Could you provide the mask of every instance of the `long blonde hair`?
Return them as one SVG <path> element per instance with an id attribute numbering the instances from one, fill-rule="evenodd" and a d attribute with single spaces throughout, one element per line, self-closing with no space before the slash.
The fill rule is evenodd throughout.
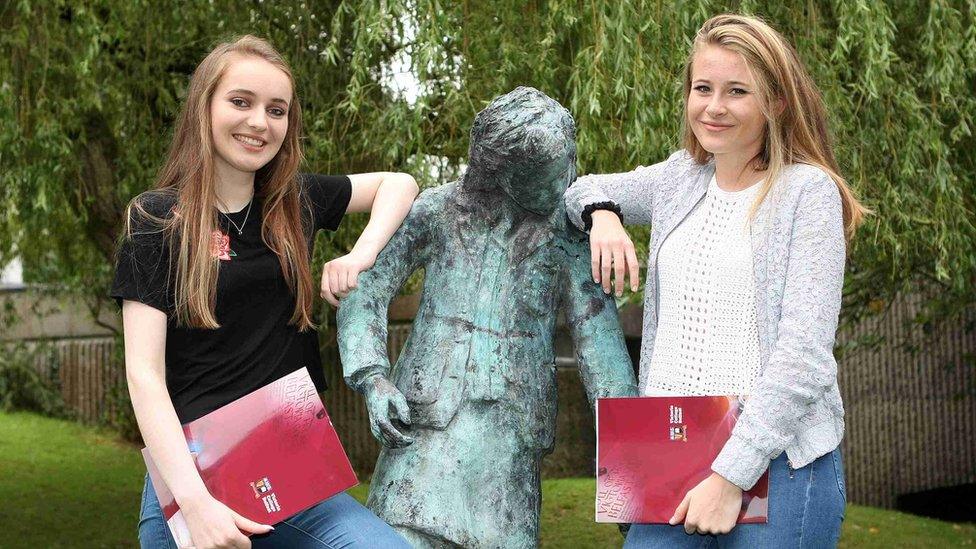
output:
<path id="1" fill-rule="evenodd" d="M 256 57 L 269 62 L 287 75 L 293 90 L 287 115 L 288 127 L 278 154 L 255 173 L 255 194 L 263 199 L 262 241 L 278 256 L 282 272 L 296 302 L 290 321 L 304 331 L 314 326 L 311 319 L 313 288 L 306 242 L 311 230 L 310 224 L 303 222 L 303 201 L 297 174 L 303 157 L 299 139 L 301 132 L 301 111 L 291 70 L 285 60 L 267 41 L 248 35 L 217 45 L 196 68 L 190 80 L 185 102 L 176 122 L 173 138 L 166 161 L 159 172 L 152 192 L 172 195 L 176 202 L 171 215 L 158 216 L 146 210 L 142 195 L 130 202 L 124 234 L 131 238 L 133 211 L 141 218 L 155 222 L 168 239 L 171 257 L 175 264 L 175 315 L 178 324 L 199 328 L 220 328 L 215 312 L 217 279 L 220 261 L 212 253 L 212 234 L 219 229 L 216 201 L 216 184 L 210 103 L 220 80 L 235 57 Z"/>
<path id="2" fill-rule="evenodd" d="M 747 64 L 755 80 L 760 107 L 766 119 L 763 147 L 754 162 L 758 169 L 768 173 L 749 214 L 751 219 L 786 165 L 797 163 L 809 164 L 823 169 L 837 185 L 842 200 L 845 235 L 849 241 L 869 210 L 861 205 L 840 173 L 833 151 L 831 137 L 827 127 L 827 114 L 820 93 L 793 48 L 785 38 L 760 19 L 740 15 L 724 14 L 709 18 L 697 33 L 685 66 L 684 77 L 685 113 L 691 90 L 693 58 L 706 46 L 718 46 L 739 53 Z M 701 146 L 686 119 L 683 124 L 683 145 L 698 163 L 706 163 L 711 155 Z M 783 109 L 774 108 L 781 100 Z"/>

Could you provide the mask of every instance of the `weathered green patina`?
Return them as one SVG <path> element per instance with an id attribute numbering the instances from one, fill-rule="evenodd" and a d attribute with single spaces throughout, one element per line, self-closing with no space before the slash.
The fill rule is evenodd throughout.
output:
<path id="1" fill-rule="evenodd" d="M 580 374 L 590 400 L 603 396 L 634 395 L 635 381 L 613 299 L 591 280 L 588 238 L 567 222 L 561 196 L 575 176 L 574 122 L 567 110 L 536 89 L 521 87 L 496 99 L 477 116 L 471 134 L 469 166 L 460 181 L 424 191 L 372 269 L 360 276 L 358 288 L 341 301 L 338 313 L 339 341 L 345 380 L 366 397 L 373 433 L 384 446 L 374 471 L 368 505 L 418 547 L 535 547 L 538 543 L 541 458 L 552 449 L 557 403 L 553 341 L 558 309 L 563 309 L 575 343 Z M 409 274 L 425 268 L 424 290 L 411 334 L 392 370 L 387 357 L 387 307 Z"/>

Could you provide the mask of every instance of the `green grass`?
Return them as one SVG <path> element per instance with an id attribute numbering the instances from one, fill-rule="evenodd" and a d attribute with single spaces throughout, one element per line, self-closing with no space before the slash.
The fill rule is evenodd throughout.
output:
<path id="1" fill-rule="evenodd" d="M 0 508 L 0 548 L 97 547 L 136 547 L 138 511 L 144 468 L 137 448 L 120 442 L 110 433 L 69 422 L 22 413 L 0 414 L 0 492 L 4 500 Z M 976 545 L 976 525 L 949 523 L 875 508 L 849 506 L 840 546 L 852 548 L 938 548 Z M 614 525 L 592 523 L 594 482 L 589 479 L 557 479 L 543 482 L 542 546 L 549 548 L 588 548 L 621 547 L 622 539 Z M 365 499 L 367 486 L 358 486 L 350 492 L 361 501 Z"/>

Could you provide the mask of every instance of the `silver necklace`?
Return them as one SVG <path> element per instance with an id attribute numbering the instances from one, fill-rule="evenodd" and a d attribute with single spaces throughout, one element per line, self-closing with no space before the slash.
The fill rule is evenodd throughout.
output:
<path id="1" fill-rule="evenodd" d="M 224 212 L 220 212 L 234 227 L 237 231 L 239 235 L 242 235 L 243 229 L 247 221 L 253 200 L 253 194 L 252 197 L 249 201 L 247 206 L 247 210 L 245 214 L 245 217 L 240 226 L 239 226 Z"/>

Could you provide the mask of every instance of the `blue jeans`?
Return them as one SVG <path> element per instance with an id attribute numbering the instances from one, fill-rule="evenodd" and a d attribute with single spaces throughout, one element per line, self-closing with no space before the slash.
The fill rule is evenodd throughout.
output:
<path id="1" fill-rule="evenodd" d="M 790 466 L 785 453 L 771 461 L 769 473 L 769 501 L 768 522 L 764 524 L 742 524 L 735 526 L 729 534 L 714 536 L 685 533 L 683 525 L 672 526 L 665 524 L 634 524 L 628 533 L 624 548 L 644 549 L 657 548 L 724 548 L 759 549 L 772 547 L 779 548 L 828 548 L 837 546 L 846 504 L 846 491 L 841 453 L 838 448 L 802 468 L 794 470 Z"/>
<path id="2" fill-rule="evenodd" d="M 410 549 L 410 545 L 388 525 L 346 493 L 342 492 L 284 521 L 273 525 L 276 529 L 268 534 L 250 536 L 253 549 L 268 548 L 305 548 L 328 549 L 351 548 Z M 142 499 L 139 526 L 139 540 L 141 549 L 176 549 L 176 544 L 163 517 L 161 508 L 150 480 L 147 474 Z"/>

